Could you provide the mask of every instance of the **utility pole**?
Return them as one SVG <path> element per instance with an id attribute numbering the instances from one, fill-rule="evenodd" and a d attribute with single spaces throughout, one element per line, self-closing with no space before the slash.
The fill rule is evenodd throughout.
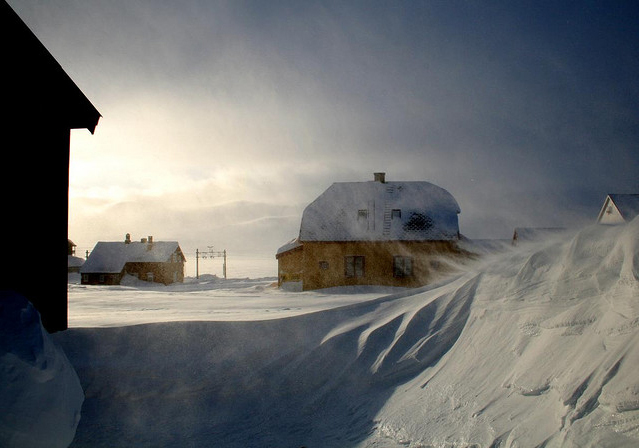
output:
<path id="1" fill-rule="evenodd" d="M 222 251 L 214 251 L 212 246 L 208 246 L 208 251 L 199 251 L 199 249 L 196 249 L 196 278 L 200 279 L 199 278 L 199 259 L 200 257 L 204 259 L 208 258 L 223 257 L 223 276 L 225 280 L 227 277 L 227 252 L 225 249 Z"/>

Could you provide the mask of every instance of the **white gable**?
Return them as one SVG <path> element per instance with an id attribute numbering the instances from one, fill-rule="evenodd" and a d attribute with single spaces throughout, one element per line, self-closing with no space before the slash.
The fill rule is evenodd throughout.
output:
<path id="1" fill-rule="evenodd" d="M 602 208 L 599 214 L 597 222 L 601 224 L 621 224 L 633 220 L 639 213 L 639 194 L 609 194 L 606 199 Z"/>
<path id="2" fill-rule="evenodd" d="M 434 240 L 453 240 L 458 238 L 459 229 L 457 215 L 460 211 L 459 205 L 449 192 L 428 182 L 357 182 L 335 183 L 306 208 L 303 213 L 299 241 L 370 241 L 411 240 L 417 241 Z"/>

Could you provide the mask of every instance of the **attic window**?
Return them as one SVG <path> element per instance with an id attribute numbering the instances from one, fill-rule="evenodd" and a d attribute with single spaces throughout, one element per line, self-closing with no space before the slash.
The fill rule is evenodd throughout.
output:
<path id="1" fill-rule="evenodd" d="M 368 210 L 366 209 L 361 209 L 359 210 L 358 211 L 358 222 L 363 222 L 368 220 Z"/>
<path id="2" fill-rule="evenodd" d="M 434 224 L 432 218 L 426 215 L 418 213 L 413 213 L 409 219 L 404 226 L 404 231 L 409 232 L 427 232 L 432 228 Z"/>

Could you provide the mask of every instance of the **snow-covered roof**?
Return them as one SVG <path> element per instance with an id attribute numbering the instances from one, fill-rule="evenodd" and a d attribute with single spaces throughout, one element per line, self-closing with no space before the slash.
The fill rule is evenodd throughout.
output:
<path id="1" fill-rule="evenodd" d="M 619 211 L 624 219 L 628 222 L 634 219 L 639 213 L 639 194 L 610 194 L 608 195 Z"/>
<path id="2" fill-rule="evenodd" d="M 297 248 L 302 247 L 302 245 L 299 240 L 298 238 L 294 238 L 294 239 L 288 242 L 279 248 L 276 254 L 276 257 L 281 254 L 292 250 Z"/>
<path id="3" fill-rule="evenodd" d="M 85 260 L 82 258 L 74 256 L 68 255 L 68 267 L 80 267 L 84 264 Z"/>
<path id="4" fill-rule="evenodd" d="M 354 182 L 334 183 L 304 210 L 301 223 L 299 239 L 302 243 L 308 241 L 384 241 L 399 240 L 408 241 L 447 240 L 457 239 L 459 231 L 457 214 L 461 212 L 458 203 L 448 191 L 431 183 L 423 181 L 411 182 Z"/>
<path id="5" fill-rule="evenodd" d="M 81 269 L 81 273 L 118 273 L 122 271 L 126 263 L 133 262 L 165 262 L 169 261 L 172 255 L 177 251 L 181 254 L 178 242 L 170 241 L 158 241 L 150 244 L 145 242 L 98 242 Z"/>

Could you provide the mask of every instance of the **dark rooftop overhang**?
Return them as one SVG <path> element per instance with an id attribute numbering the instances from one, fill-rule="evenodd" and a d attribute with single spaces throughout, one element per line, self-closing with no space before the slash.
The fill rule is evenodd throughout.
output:
<path id="1" fill-rule="evenodd" d="M 51 123 L 71 129 L 87 129 L 93 134 L 101 116 L 98 111 L 35 35 L 5 1 L 1 0 L 0 5 L 2 44 L 1 58 L 5 76 L 2 88 L 9 99 L 5 104 L 11 104 L 11 110 L 6 110 L 17 122 L 30 123 L 36 128 Z"/>

